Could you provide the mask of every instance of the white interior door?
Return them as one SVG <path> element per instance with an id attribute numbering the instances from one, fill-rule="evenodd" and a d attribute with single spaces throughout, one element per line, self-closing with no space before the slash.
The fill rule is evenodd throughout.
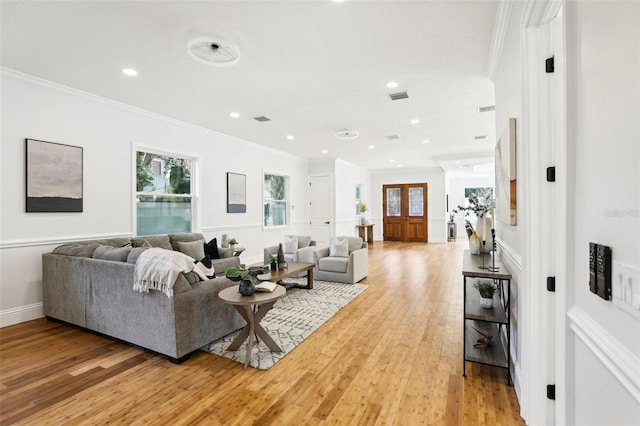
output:
<path id="1" fill-rule="evenodd" d="M 333 202 L 332 195 L 333 194 L 330 176 L 325 175 L 323 176 L 312 176 L 310 181 L 311 191 L 311 204 L 310 208 L 311 214 L 311 235 L 314 240 L 319 243 L 329 243 L 330 239 L 334 232 L 334 228 L 332 210 Z"/>

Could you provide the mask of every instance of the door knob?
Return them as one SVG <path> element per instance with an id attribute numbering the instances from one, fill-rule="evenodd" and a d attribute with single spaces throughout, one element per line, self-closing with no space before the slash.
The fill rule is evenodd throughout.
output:
<path id="1" fill-rule="evenodd" d="M 328 221 L 324 222 L 324 224 L 331 224 L 329 223 L 331 222 Z"/>

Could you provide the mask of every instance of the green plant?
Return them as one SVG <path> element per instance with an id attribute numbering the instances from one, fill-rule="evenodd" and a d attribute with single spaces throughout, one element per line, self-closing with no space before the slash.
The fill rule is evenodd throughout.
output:
<path id="1" fill-rule="evenodd" d="M 465 216 L 469 216 L 469 212 L 474 212 L 478 218 L 482 218 L 494 208 L 493 189 L 489 187 L 487 188 L 478 188 L 468 196 L 469 207 L 465 207 L 460 205 L 452 211 L 456 213 L 459 211 L 465 211 Z"/>
<path id="2" fill-rule="evenodd" d="M 269 262 L 272 263 L 276 262 L 277 260 L 277 256 L 273 255 L 274 254 L 269 254 Z"/>
<path id="3" fill-rule="evenodd" d="M 239 243 L 238 242 L 235 238 L 231 238 L 229 241 L 230 246 L 231 245 L 235 245 Z"/>
<path id="4" fill-rule="evenodd" d="M 472 287 L 476 288 L 479 292 L 481 297 L 484 298 L 492 298 L 496 290 L 496 287 L 493 282 L 484 281 L 476 280 Z"/>
<path id="5" fill-rule="evenodd" d="M 361 213 L 366 213 L 364 212 L 368 211 L 368 208 L 366 203 L 361 203 L 359 207 L 359 209 Z"/>
<path id="6" fill-rule="evenodd" d="M 247 269 L 245 264 L 241 264 L 237 267 L 230 267 L 225 270 L 225 276 L 232 281 L 241 281 L 249 274 L 249 270 Z"/>

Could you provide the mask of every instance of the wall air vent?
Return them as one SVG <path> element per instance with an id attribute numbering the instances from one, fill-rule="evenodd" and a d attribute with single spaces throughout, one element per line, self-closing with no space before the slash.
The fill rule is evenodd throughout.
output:
<path id="1" fill-rule="evenodd" d="M 391 94 L 389 94 L 390 99 L 393 101 L 402 99 L 406 99 L 409 97 L 407 92 L 405 91 L 406 92 L 402 92 Z"/>
<path id="2" fill-rule="evenodd" d="M 481 141 L 486 139 L 487 137 L 487 135 L 477 135 L 479 136 L 475 136 L 472 138 L 476 141 Z"/>
<path id="3" fill-rule="evenodd" d="M 488 112 L 493 111 L 495 110 L 495 106 L 488 106 L 484 107 L 480 107 L 478 108 L 478 112 Z"/>
<path id="4" fill-rule="evenodd" d="M 253 119 L 260 122 L 266 122 L 271 121 L 271 119 L 265 116 L 257 116 L 259 117 L 254 117 Z"/>
<path id="5" fill-rule="evenodd" d="M 387 139 L 392 140 L 396 140 L 400 138 L 399 135 L 395 134 L 394 135 L 390 135 L 386 136 Z"/>

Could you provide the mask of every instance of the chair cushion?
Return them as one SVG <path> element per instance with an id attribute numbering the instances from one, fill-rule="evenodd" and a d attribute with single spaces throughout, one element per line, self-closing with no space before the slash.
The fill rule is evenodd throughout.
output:
<path id="1" fill-rule="evenodd" d="M 331 240 L 329 256 L 332 257 L 349 257 L 349 241 L 344 238 L 338 238 L 336 237 Z"/>
<path id="2" fill-rule="evenodd" d="M 299 235 L 297 236 L 298 240 L 298 248 L 308 247 L 309 246 L 311 241 L 311 237 L 312 236 L 308 235 L 303 236 Z"/>
<path id="3" fill-rule="evenodd" d="M 345 273 L 347 272 L 349 257 L 324 257 L 318 260 L 318 269 L 324 271 L 330 272 Z"/>
<path id="4" fill-rule="evenodd" d="M 284 238 L 283 249 L 284 253 L 289 254 L 294 254 L 297 252 L 298 248 L 298 237 L 296 236 L 285 235 Z"/>
<path id="5" fill-rule="evenodd" d="M 362 248 L 362 244 L 363 242 L 362 238 L 358 237 L 343 237 L 347 239 L 348 243 L 349 249 L 348 248 L 349 253 Z"/>

